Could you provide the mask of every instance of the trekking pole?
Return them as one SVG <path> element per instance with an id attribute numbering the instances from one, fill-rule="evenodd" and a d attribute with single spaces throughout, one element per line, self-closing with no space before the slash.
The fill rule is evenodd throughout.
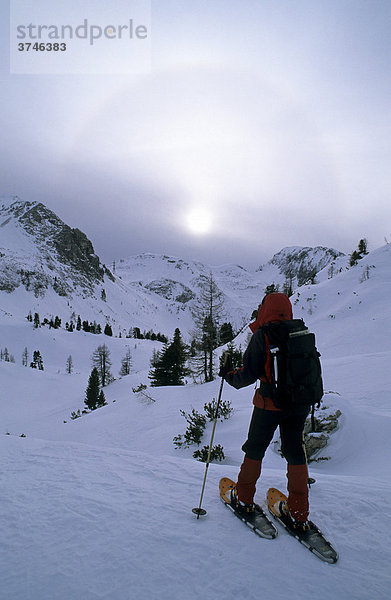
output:
<path id="1" fill-rule="evenodd" d="M 197 520 L 201 516 L 207 515 L 207 511 L 201 507 L 203 498 L 207 475 L 208 470 L 210 462 L 211 451 L 214 437 L 220 404 L 222 393 L 224 381 L 224 376 L 222 376 L 220 386 L 218 398 L 216 408 L 213 426 L 211 438 L 209 446 L 207 459 L 205 469 L 204 477 L 199 505 L 198 507 L 192 509 L 192 512 L 197 515 Z M 226 365 L 228 352 L 224 353 L 224 360 L 223 364 Z"/>

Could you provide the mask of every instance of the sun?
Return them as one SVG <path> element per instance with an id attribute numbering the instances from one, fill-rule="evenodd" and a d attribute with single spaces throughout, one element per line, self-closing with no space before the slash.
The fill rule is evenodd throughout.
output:
<path id="1" fill-rule="evenodd" d="M 191 210 L 188 214 L 186 218 L 186 222 L 189 230 L 193 233 L 199 235 L 208 233 L 212 227 L 213 221 L 211 213 L 206 208 L 200 207 L 196 207 Z"/>

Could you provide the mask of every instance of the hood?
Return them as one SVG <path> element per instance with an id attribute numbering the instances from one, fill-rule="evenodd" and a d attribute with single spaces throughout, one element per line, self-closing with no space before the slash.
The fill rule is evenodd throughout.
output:
<path id="1" fill-rule="evenodd" d="M 292 306 L 288 296 L 282 293 L 273 293 L 266 295 L 259 309 L 256 320 L 249 325 L 250 328 L 253 333 L 259 329 L 263 325 L 270 322 L 290 320 L 293 319 L 293 315 Z"/>

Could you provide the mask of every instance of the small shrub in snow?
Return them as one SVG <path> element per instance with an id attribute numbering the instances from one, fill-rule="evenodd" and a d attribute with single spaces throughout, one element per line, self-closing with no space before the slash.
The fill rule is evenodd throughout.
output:
<path id="1" fill-rule="evenodd" d="M 204 410 L 207 417 L 210 421 L 214 421 L 215 418 L 222 420 L 230 418 L 233 410 L 230 401 L 224 401 L 220 402 L 219 410 L 216 416 L 217 401 L 214 399 L 210 402 L 204 404 Z"/>
<path id="2" fill-rule="evenodd" d="M 207 419 L 212 422 L 216 417 L 222 421 L 230 417 L 233 410 L 230 401 L 224 401 L 220 403 L 219 409 L 216 416 L 217 403 L 214 398 L 212 401 L 204 404 L 204 410 L 205 414 L 200 414 L 193 408 L 190 414 L 182 410 L 180 412 L 186 420 L 188 424 L 187 428 L 184 434 L 173 437 L 173 444 L 178 448 L 182 447 L 187 448 L 192 444 L 200 445 L 206 425 Z M 224 460 L 223 447 L 219 445 L 212 447 L 211 454 L 211 460 Z M 204 446 L 201 450 L 197 450 L 192 456 L 202 461 L 206 463 L 209 446 Z"/>
<path id="3" fill-rule="evenodd" d="M 147 389 L 147 385 L 141 383 L 138 387 L 132 388 L 132 390 L 134 394 L 139 394 L 146 398 L 150 401 L 155 402 L 156 400 L 151 396 L 144 391 Z"/>
<path id="4" fill-rule="evenodd" d="M 136 387 L 132 388 L 133 393 L 138 393 L 142 392 L 147 389 L 147 385 L 140 383 L 140 385 Z"/>
<path id="5" fill-rule="evenodd" d="M 225 459 L 225 456 L 223 451 L 223 447 L 219 444 L 212 446 L 210 457 L 210 461 L 221 461 Z M 193 453 L 193 457 L 197 459 L 202 462 L 207 462 L 208 455 L 209 451 L 209 445 L 207 445 L 198 450 Z"/>
<path id="6" fill-rule="evenodd" d="M 194 409 L 192 409 L 191 413 L 186 413 L 182 410 L 180 411 L 181 415 L 185 418 L 188 424 L 187 428 L 184 434 L 174 437 L 173 442 L 176 447 L 183 447 L 188 448 L 191 444 L 195 444 L 200 445 L 206 424 L 206 417 L 200 414 Z"/>

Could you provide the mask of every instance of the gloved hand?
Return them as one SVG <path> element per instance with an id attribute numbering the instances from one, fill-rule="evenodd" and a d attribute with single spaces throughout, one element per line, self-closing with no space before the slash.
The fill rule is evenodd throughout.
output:
<path id="1" fill-rule="evenodd" d="M 224 352 L 222 357 L 221 368 L 220 366 L 219 377 L 225 377 L 225 376 L 228 372 L 233 370 L 232 359 L 231 354 L 228 352 Z"/>

